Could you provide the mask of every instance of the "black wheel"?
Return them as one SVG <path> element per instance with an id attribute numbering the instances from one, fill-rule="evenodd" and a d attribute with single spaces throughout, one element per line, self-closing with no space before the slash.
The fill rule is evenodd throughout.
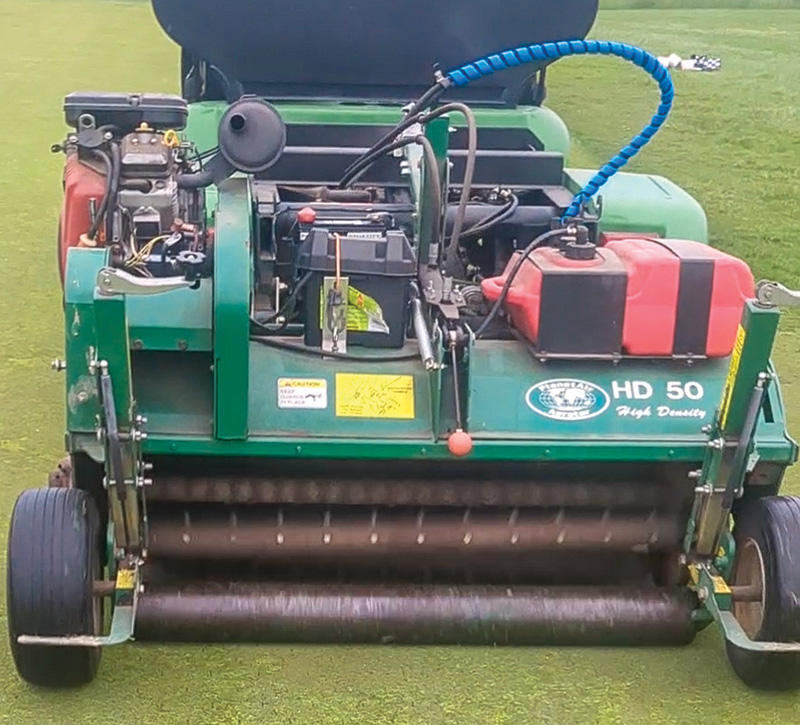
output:
<path id="1" fill-rule="evenodd" d="M 17 642 L 18 635 L 61 636 L 79 634 L 98 634 L 101 626 L 101 600 L 92 593 L 93 581 L 100 578 L 98 542 L 98 515 L 92 499 L 86 492 L 73 488 L 48 488 L 25 490 L 18 498 L 12 513 L 7 556 L 7 616 L 11 651 L 19 676 L 33 684 L 48 687 L 75 687 L 90 682 L 95 676 L 100 658 L 100 648 L 22 645 Z"/>
<path id="2" fill-rule="evenodd" d="M 748 636 L 755 641 L 800 642 L 800 499 L 793 497 L 767 497 L 746 502 L 736 517 L 734 532 L 737 550 L 732 583 L 738 587 L 749 587 L 754 594 L 745 601 L 734 601 L 733 614 Z M 726 641 L 727 656 L 735 673 L 748 686 L 763 690 L 794 690 L 800 688 L 800 653 L 747 651 Z"/>

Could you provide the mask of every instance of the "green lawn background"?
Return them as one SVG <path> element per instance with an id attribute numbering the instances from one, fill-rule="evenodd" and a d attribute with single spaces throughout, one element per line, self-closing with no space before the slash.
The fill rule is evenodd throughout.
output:
<path id="1" fill-rule="evenodd" d="M 800 699 L 792 695 L 770 696 L 747 691 L 728 670 L 717 633 L 710 628 L 691 647 L 677 650 L 534 650 L 295 647 L 199 647 L 131 646 L 106 651 L 98 680 L 84 691 L 42 694 L 18 682 L 5 646 L 0 645 L 0 723 L 39 725 L 73 723 L 218 723 L 387 724 L 416 723 L 480 725 L 695 723 L 756 724 L 800 723 Z M 176 91 L 178 54 L 157 27 L 147 4 L 96 0 L 1 0 L 0 13 L 0 322 L 0 548 L 5 548 L 6 522 L 18 490 L 40 484 L 63 448 L 62 379 L 48 370 L 49 360 L 61 353 L 62 324 L 54 250 L 62 158 L 48 154 L 48 146 L 64 136 L 61 104 L 64 94 L 75 89 Z M 757 274 L 800 286 L 800 201 L 800 13 L 789 10 L 680 10 L 603 11 L 593 35 L 641 44 L 657 53 L 704 53 L 724 57 L 723 73 L 676 75 L 677 107 L 666 128 L 631 166 L 633 170 L 665 174 L 695 194 L 708 210 L 714 244 L 747 258 Z M 552 69 L 549 102 L 569 123 L 574 137 L 573 163 L 600 164 L 645 123 L 658 101 L 654 85 L 639 71 L 615 59 L 569 59 Z M 800 371 L 797 316 L 785 319 L 777 359 L 794 429 L 800 434 Z M 0 640 L 5 639 L 4 604 L 0 596 Z M 791 474 L 789 488 L 800 493 L 800 476 Z"/>

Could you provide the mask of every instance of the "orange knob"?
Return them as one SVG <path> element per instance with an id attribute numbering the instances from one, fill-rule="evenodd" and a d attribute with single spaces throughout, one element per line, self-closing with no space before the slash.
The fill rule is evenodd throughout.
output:
<path id="1" fill-rule="evenodd" d="M 448 449 L 451 454 L 458 457 L 462 457 L 467 455 L 473 450 L 473 441 L 471 436 L 467 433 L 459 429 L 450 435 L 448 442 Z"/>

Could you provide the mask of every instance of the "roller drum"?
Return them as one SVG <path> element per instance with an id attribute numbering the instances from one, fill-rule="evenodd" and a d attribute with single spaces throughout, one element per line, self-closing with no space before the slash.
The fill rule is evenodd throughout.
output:
<path id="1" fill-rule="evenodd" d="M 316 584 L 206 584 L 182 587 L 147 587 L 139 600 L 136 635 L 140 640 L 222 642 L 366 643 L 561 646 L 669 646 L 690 644 L 696 633 L 691 616 L 693 601 L 686 590 L 578 587 L 571 588 L 330 585 Z"/>

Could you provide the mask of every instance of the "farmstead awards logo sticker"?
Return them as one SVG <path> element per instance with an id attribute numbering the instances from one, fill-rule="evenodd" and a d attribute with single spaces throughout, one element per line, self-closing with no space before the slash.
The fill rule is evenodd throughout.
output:
<path id="1" fill-rule="evenodd" d="M 533 411 L 551 420 L 574 421 L 587 420 L 603 413 L 609 407 L 610 399 L 607 393 L 601 388 L 590 382 L 574 379 L 554 379 L 541 382 L 531 387 L 526 393 L 526 402 Z"/>

